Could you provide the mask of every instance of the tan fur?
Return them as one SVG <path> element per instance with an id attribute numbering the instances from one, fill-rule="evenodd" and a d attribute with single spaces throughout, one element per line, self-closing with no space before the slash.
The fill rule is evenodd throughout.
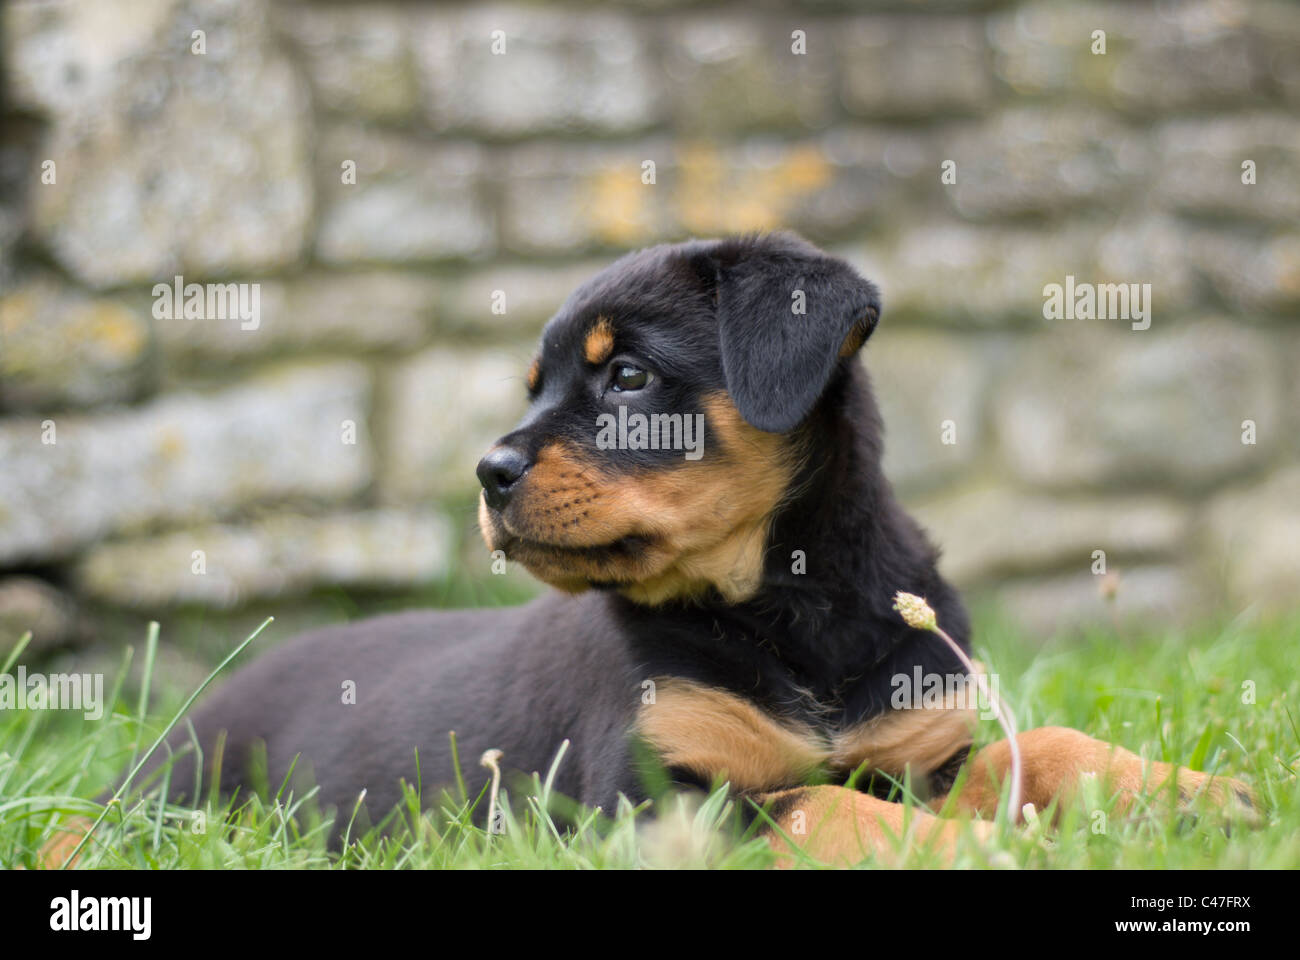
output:
<path id="1" fill-rule="evenodd" d="M 641 706 L 635 727 L 665 764 L 689 769 L 704 780 L 727 779 L 738 789 L 750 791 L 777 789 L 803 783 L 820 770 L 846 776 L 865 763 L 865 772 L 880 771 L 900 776 L 909 765 L 917 775 L 931 772 L 970 743 L 975 712 L 962 710 L 897 710 L 843 732 L 820 732 L 804 724 L 768 715 L 750 701 L 717 688 L 672 677 L 655 679 L 656 702 Z"/>
<path id="2" fill-rule="evenodd" d="M 1144 793 L 1158 800 L 1170 795 L 1161 789 L 1177 769 L 1172 764 L 1145 760 L 1127 749 L 1089 737 L 1078 730 L 1060 727 L 1044 727 L 1020 733 L 1017 740 L 1022 756 L 1023 780 L 1023 803 L 1032 803 L 1041 811 L 1058 797 L 1063 806 L 1077 799 L 1083 774 L 1096 774 L 1105 796 L 1117 795 L 1117 810 L 1128 813 L 1137 796 Z M 980 749 L 955 800 L 956 809 L 991 816 L 997 811 L 1000 785 L 1009 772 L 1011 759 L 1009 741 L 1002 740 Z M 1254 819 L 1254 798 L 1249 788 L 1239 781 L 1181 768 L 1177 770 L 1177 783 L 1185 801 L 1203 793 L 1215 803 L 1247 819 Z"/>
<path id="3" fill-rule="evenodd" d="M 755 704 L 726 692 L 681 678 L 662 678 L 656 681 L 654 703 L 641 706 L 635 729 L 666 766 L 686 768 L 705 780 L 726 779 L 737 789 L 751 791 L 801 783 L 814 774 L 827 756 L 823 742 L 812 729 L 793 722 L 781 723 L 763 713 Z"/>
<path id="4" fill-rule="evenodd" d="M 909 765 L 914 773 L 927 774 L 937 769 L 961 750 L 970 746 L 978 720 L 978 710 L 956 703 L 956 692 L 946 692 L 943 708 L 896 709 L 867 721 L 837 736 L 831 762 L 837 769 L 852 770 L 861 767 L 900 776 Z M 976 659 L 973 664 L 979 674 L 985 673 L 984 665 Z"/>
<path id="5" fill-rule="evenodd" d="M 536 390 L 540 383 L 540 377 L 541 373 L 540 364 L 540 358 L 535 358 L 531 361 L 526 378 L 526 385 L 530 392 Z"/>
<path id="6" fill-rule="evenodd" d="M 774 821 L 781 832 L 769 826 L 763 833 L 779 855 L 778 866 L 789 867 L 797 864 L 791 844 L 821 863 L 839 866 L 851 866 L 874 854 L 889 866 L 901 861 L 909 846 L 920 845 L 937 850 L 946 862 L 951 862 L 965 825 L 959 821 L 940 819 L 922 810 L 913 809 L 910 814 L 902 804 L 889 802 L 843 787 L 824 785 L 783 791 L 756 798 L 760 805 L 772 801 L 780 804 L 780 814 Z M 987 840 L 992 832 L 991 824 L 973 821 L 968 826 L 977 841 Z"/>
<path id="7" fill-rule="evenodd" d="M 769 716 L 748 699 L 692 681 L 669 677 L 656 679 L 654 703 L 641 706 L 634 728 L 666 765 L 688 769 L 705 781 L 727 780 L 734 789 L 765 799 L 801 797 L 796 806 L 803 811 L 808 838 L 792 837 L 818 861 L 843 864 L 856 863 L 873 851 L 889 853 L 903 827 L 903 806 L 838 786 L 795 787 L 826 776 L 845 776 L 860 766 L 900 776 L 909 765 L 915 774 L 929 773 L 970 743 L 977 714 L 969 709 L 897 710 L 841 733 L 825 732 L 792 720 Z M 1108 796 L 1118 791 L 1118 810 L 1128 811 L 1139 794 L 1165 796 L 1157 791 L 1175 771 L 1170 764 L 1143 761 L 1138 755 L 1070 729 L 1053 727 L 1030 730 L 1018 736 L 1023 756 L 1024 800 L 1043 811 L 1058 797 L 1063 804 L 1076 800 L 1083 773 L 1096 774 Z M 990 818 L 996 813 L 1000 786 L 1008 772 L 1010 752 L 1006 740 L 980 750 L 950 808 L 955 812 Z M 1199 792 L 1247 820 L 1255 820 L 1249 788 L 1237 781 L 1179 769 L 1178 782 L 1188 800 Z M 911 836 L 921 840 L 935 839 L 950 859 L 960 830 L 959 823 L 916 811 Z M 773 830 L 767 837 L 776 849 L 788 853 L 788 844 Z M 988 823 L 974 823 L 977 838 L 987 837 Z M 945 807 L 947 796 L 929 804 L 934 811 Z M 777 823 L 790 834 L 790 815 Z"/>
<path id="8" fill-rule="evenodd" d="M 706 401 L 705 457 L 633 477 L 607 476 L 569 444 L 556 443 L 543 448 L 508 510 L 499 519 L 481 506 L 480 524 L 490 549 L 503 549 L 546 582 L 570 591 L 582 589 L 588 579 L 616 581 L 627 596 L 649 605 L 701 593 L 712 586 L 733 603 L 753 595 L 759 586 L 770 518 L 792 481 L 798 460 L 786 437 L 757 430 L 743 420 L 726 394 L 719 392 Z M 611 555 L 603 547 L 631 535 L 647 541 L 634 555 Z"/>
<path id="9" fill-rule="evenodd" d="M 1167 781 L 1176 774 L 1181 807 L 1201 795 L 1229 814 L 1251 824 L 1259 822 L 1255 800 L 1249 787 L 1237 780 L 1174 767 L 1167 763 L 1146 761 L 1130 751 L 1067 728 L 1049 727 L 1023 732 L 1018 738 L 1023 764 L 1023 801 L 1043 810 L 1059 799 L 1058 809 L 1078 801 L 1084 774 L 1096 775 L 1106 797 L 1115 796 L 1118 812 L 1131 812 L 1138 796 L 1145 795 L 1160 803 L 1171 800 Z M 782 814 L 776 821 L 789 840 L 770 828 L 766 833 L 769 843 L 783 855 L 779 865 L 791 866 L 790 840 L 820 862 L 850 866 L 872 853 L 883 854 L 887 864 L 895 854 L 903 828 L 904 807 L 840 787 L 814 786 L 768 794 L 760 800 L 782 800 Z M 1005 739 L 980 750 L 951 807 L 952 811 L 990 818 L 996 814 L 1000 786 L 1010 768 L 1010 746 Z M 911 835 L 924 842 L 934 839 L 946 858 L 952 859 L 960 827 L 957 822 L 914 811 Z M 992 826 L 980 820 L 970 823 L 978 840 L 988 838 Z M 794 835 L 795 812 L 802 811 L 805 834 Z M 947 797 L 930 804 L 935 810 L 944 806 Z"/>
<path id="10" fill-rule="evenodd" d="M 584 343 L 584 358 L 588 364 L 597 365 L 604 363 L 612 356 L 614 348 L 614 333 L 613 326 L 607 318 L 599 317 L 596 323 L 588 333 Z"/>
<path id="11" fill-rule="evenodd" d="M 909 765 L 914 773 L 929 774 L 973 742 L 973 734 L 978 718 L 977 711 L 970 709 L 917 709 L 913 710 L 895 710 L 860 725 L 836 738 L 834 751 L 830 758 L 831 765 L 838 769 L 851 770 L 861 767 L 900 776 Z"/>
<path id="12" fill-rule="evenodd" d="M 51 870 L 75 866 L 80 859 L 80 854 L 74 859 L 70 859 L 74 851 L 91 826 L 93 821 L 84 817 L 75 817 L 57 828 L 56 834 L 46 842 L 39 852 L 36 865 L 37 869 L 46 869 Z"/>
<path id="13" fill-rule="evenodd" d="M 705 402 L 706 423 L 714 431 L 711 441 L 706 432 L 706 461 L 710 442 L 715 461 L 704 467 L 705 461 L 647 477 L 634 485 L 633 494 L 645 512 L 659 515 L 672 532 L 669 538 L 675 561 L 659 575 L 638 581 L 623 590 L 630 598 L 648 604 L 699 594 L 712 585 L 731 603 L 750 598 L 760 585 L 771 515 L 790 488 L 797 461 L 788 438 L 758 430 L 744 421 L 726 393 L 715 394 Z"/>
<path id="14" fill-rule="evenodd" d="M 840 358 L 849 358 L 858 351 L 865 341 L 877 317 L 875 310 L 869 310 L 867 314 L 853 326 L 843 341 L 837 353 Z"/>

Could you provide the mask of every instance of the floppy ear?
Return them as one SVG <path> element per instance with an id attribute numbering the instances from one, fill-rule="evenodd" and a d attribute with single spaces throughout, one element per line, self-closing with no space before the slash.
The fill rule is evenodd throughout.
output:
<path id="1" fill-rule="evenodd" d="M 815 406 L 840 359 L 854 355 L 876 326 L 880 310 L 879 290 L 842 260 L 828 255 L 791 233 L 721 242 L 711 253 L 717 265 L 716 291 L 722 362 L 727 388 L 740 414 L 752 425 L 767 432 L 787 432 L 799 425 Z"/>

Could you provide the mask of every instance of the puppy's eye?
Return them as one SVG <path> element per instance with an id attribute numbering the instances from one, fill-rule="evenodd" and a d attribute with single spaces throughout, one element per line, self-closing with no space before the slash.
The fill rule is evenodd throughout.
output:
<path id="1" fill-rule="evenodd" d="M 614 369 L 612 389 L 618 392 L 628 392 L 642 389 L 653 380 L 653 376 L 650 372 L 630 364 L 620 364 Z"/>

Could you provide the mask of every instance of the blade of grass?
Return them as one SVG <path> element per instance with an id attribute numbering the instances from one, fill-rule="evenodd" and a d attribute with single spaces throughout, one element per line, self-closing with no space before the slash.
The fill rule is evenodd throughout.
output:
<path id="1" fill-rule="evenodd" d="M 1298 744 L 1300 744 L 1300 727 L 1297 727 L 1297 723 L 1288 706 L 1283 703 L 1283 709 L 1287 717 L 1293 733 Z"/>
<path id="2" fill-rule="evenodd" d="M 0 668 L 0 674 L 8 674 L 13 666 L 21 655 L 32 639 L 32 635 L 31 631 L 27 631 L 18 640 L 7 659 Z"/>
<path id="3" fill-rule="evenodd" d="M 141 683 L 141 687 L 136 710 L 137 733 L 129 766 L 133 766 L 136 761 L 139 744 L 139 735 L 144 729 L 150 689 L 157 650 L 159 633 L 159 622 L 150 620 L 147 631 L 146 648 Z"/>
<path id="4" fill-rule="evenodd" d="M 213 670 L 182 705 L 154 742 L 150 748 L 131 770 L 64 863 L 62 869 L 66 869 L 80 854 L 111 809 L 118 805 L 133 780 L 194 702 L 215 678 L 252 643 L 275 618 L 269 617 L 241 643 Z"/>
<path id="5" fill-rule="evenodd" d="M 1189 769 L 1196 771 L 1204 771 L 1204 764 L 1214 732 L 1214 726 L 1211 721 L 1205 727 L 1198 741 L 1188 762 Z"/>
<path id="6" fill-rule="evenodd" d="M 467 791 L 460 764 L 458 753 L 458 749 L 455 730 L 449 732 L 449 737 L 451 756 L 454 773 L 458 788 L 461 802 L 466 802 L 468 799 Z"/>

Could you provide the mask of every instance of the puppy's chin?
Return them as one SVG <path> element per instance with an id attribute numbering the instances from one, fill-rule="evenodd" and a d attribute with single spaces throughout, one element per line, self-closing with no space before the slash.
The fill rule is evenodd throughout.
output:
<path id="1" fill-rule="evenodd" d="M 525 563 L 524 565 L 534 577 L 549 586 L 569 594 L 581 594 L 591 589 L 597 585 L 580 578 L 558 575 L 551 571 Z"/>
<path id="2" fill-rule="evenodd" d="M 522 564 L 533 576 L 547 584 L 569 593 L 580 593 L 592 588 L 613 589 L 633 585 L 645 577 L 655 575 L 662 564 L 651 538 L 636 536 L 627 536 L 606 544 L 572 546 L 528 538 L 526 531 L 516 532 L 509 528 L 499 512 L 490 509 L 480 496 L 479 517 L 480 531 L 490 551 L 503 551 L 508 559 Z"/>

